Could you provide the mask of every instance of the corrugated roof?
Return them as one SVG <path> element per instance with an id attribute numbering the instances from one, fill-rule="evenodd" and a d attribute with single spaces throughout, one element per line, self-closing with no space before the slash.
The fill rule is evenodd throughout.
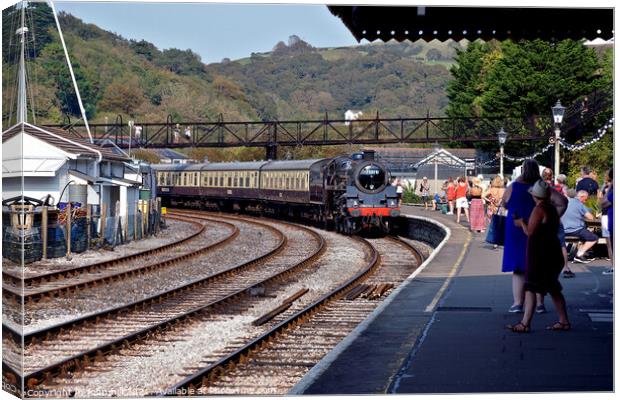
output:
<path id="1" fill-rule="evenodd" d="M 131 160 L 121 154 L 117 154 L 110 148 L 102 147 L 95 144 L 91 144 L 88 140 L 76 136 L 62 129 L 50 127 L 41 128 L 27 123 L 16 125 L 3 132 L 2 137 L 3 142 L 19 134 L 22 130 L 27 134 L 62 150 L 67 153 L 85 157 L 94 158 L 98 157 L 97 151 L 101 153 L 102 157 L 109 160 L 128 161 Z"/>
<path id="2" fill-rule="evenodd" d="M 488 40 L 493 39 L 501 40 L 540 39 L 546 40 L 612 38 L 614 26 L 613 8 L 509 7 L 450 7 L 436 6 L 432 7 L 414 6 L 328 6 L 333 15 L 339 17 L 357 40 L 367 39 L 372 42 L 377 39 L 385 41 L 394 40 L 401 41 L 422 39 L 428 41 L 435 39 L 442 41 L 452 39 L 458 41 L 464 39 L 472 41 L 478 39 Z"/>

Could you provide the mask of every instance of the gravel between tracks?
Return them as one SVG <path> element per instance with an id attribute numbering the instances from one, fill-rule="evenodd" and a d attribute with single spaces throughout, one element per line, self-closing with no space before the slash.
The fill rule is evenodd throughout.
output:
<path id="1" fill-rule="evenodd" d="M 276 238 L 265 228 L 255 224 L 222 218 L 222 220 L 237 225 L 242 232 L 233 242 L 199 257 L 160 269 L 154 272 L 83 290 L 71 297 L 54 299 L 30 305 L 26 304 L 25 322 L 24 331 L 29 332 L 108 308 L 123 305 L 190 282 L 195 280 L 229 268 L 243 261 L 248 260 L 266 252 L 277 245 Z M 230 228 L 210 230 L 209 244 L 218 241 L 230 233 Z M 256 243 L 261 243 L 261 247 L 257 248 Z M 221 228 L 222 224 L 214 224 Z"/>
<path id="2" fill-rule="evenodd" d="M 336 287 L 358 271 L 364 266 L 366 255 L 361 244 L 350 239 L 330 232 L 317 231 L 325 237 L 327 244 L 326 252 L 307 273 L 302 274 L 299 279 L 272 293 L 266 293 L 269 297 L 257 297 L 253 299 L 251 307 L 240 314 L 221 314 L 206 320 L 196 320 L 191 323 L 140 344 L 134 345 L 109 358 L 100 365 L 96 364 L 68 379 L 58 379 L 51 388 L 75 390 L 76 397 L 88 397 L 96 395 L 104 395 L 135 396 L 160 391 L 179 381 L 199 367 L 204 367 L 248 340 L 264 332 L 269 326 L 257 327 L 251 326 L 252 321 L 279 305 L 283 300 L 302 288 L 309 288 L 310 292 L 295 303 L 298 308 L 320 297 L 328 290 Z"/>
<path id="3" fill-rule="evenodd" d="M 243 290 L 247 286 L 251 286 L 265 278 L 286 269 L 311 255 L 317 250 L 319 245 L 309 232 L 295 227 L 280 224 L 277 228 L 283 232 L 288 239 L 288 245 L 284 250 L 268 260 L 250 268 L 238 274 L 179 295 L 160 304 L 155 304 L 141 310 L 131 311 L 115 318 L 109 319 L 102 319 L 96 326 L 80 327 L 66 331 L 52 340 L 31 345 L 26 349 L 24 363 L 26 372 L 31 372 L 106 343 L 129 334 L 154 325 L 171 317 L 176 316 L 222 298 L 239 290 Z"/>

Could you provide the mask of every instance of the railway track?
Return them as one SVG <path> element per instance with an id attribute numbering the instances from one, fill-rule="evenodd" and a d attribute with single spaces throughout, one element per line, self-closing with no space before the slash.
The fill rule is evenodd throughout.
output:
<path id="1" fill-rule="evenodd" d="M 241 233 L 234 239 L 215 249 L 203 253 L 198 257 L 177 261 L 147 274 L 142 274 L 135 276 L 127 276 L 123 279 L 109 280 L 103 284 L 80 290 L 74 295 L 60 296 L 25 305 L 23 329 L 26 334 L 43 329 L 51 325 L 64 323 L 80 317 L 98 313 L 102 310 L 111 309 L 142 300 L 210 276 L 236 265 L 242 260 L 250 260 L 278 246 L 281 234 L 271 227 L 251 221 L 232 220 L 221 217 L 218 219 L 227 221 L 238 227 Z M 210 229 L 210 239 L 206 243 L 217 242 L 229 233 L 229 229 Z M 10 322 L 21 320 L 8 317 L 6 325 L 12 328 L 16 325 Z M 228 254 L 236 254 L 238 258 L 231 258 Z M 203 217 L 210 222 L 213 218 Z M 192 217 L 197 222 L 200 218 Z M 16 318 L 23 318 L 20 313 Z M 15 329 L 22 329 L 19 324 Z M 260 242 L 260 246 L 253 245 Z"/>
<path id="2" fill-rule="evenodd" d="M 324 247 L 322 239 L 314 232 L 308 231 L 305 242 L 310 235 L 318 245 L 290 268 L 292 255 L 286 255 L 283 250 L 287 242 L 283 235 L 278 247 L 267 254 L 210 278 L 196 283 L 192 288 L 184 287 L 172 293 L 162 294 L 167 301 L 158 301 L 154 303 L 148 299 L 140 305 L 131 306 L 131 312 L 124 308 L 112 315 L 102 315 L 96 318 L 66 326 L 67 330 L 57 331 L 55 336 L 49 336 L 49 330 L 44 330 L 29 338 L 30 345 L 26 349 L 25 359 L 26 371 L 25 380 L 28 388 L 39 385 L 54 377 L 63 377 L 72 370 L 79 369 L 128 347 L 133 343 L 148 339 L 153 335 L 172 329 L 183 323 L 217 309 L 229 303 L 252 295 L 254 289 L 259 289 L 271 282 L 280 280 L 319 257 Z M 42 362 L 48 362 L 55 361 L 50 365 L 40 367 Z M 271 268 L 263 268 L 268 260 Z M 68 350 L 72 355 L 67 356 Z"/>
<path id="3" fill-rule="evenodd" d="M 217 222 L 229 228 L 230 233 L 220 241 L 204 246 L 200 244 L 208 240 L 207 221 L 200 222 L 187 218 L 171 216 L 172 218 L 192 224 L 197 227 L 197 231 L 185 237 L 170 243 L 129 255 L 88 265 L 62 270 L 24 278 L 22 287 L 22 278 L 11 274 L 3 273 L 3 297 L 9 297 L 15 302 L 32 304 L 39 300 L 48 300 L 52 298 L 61 296 L 74 295 L 81 289 L 94 287 L 100 284 L 123 279 L 141 274 L 147 273 L 183 260 L 187 260 L 214 249 L 235 239 L 239 233 L 238 228 L 231 224 L 224 222 Z"/>
<path id="4" fill-rule="evenodd" d="M 291 311 L 291 315 L 275 319 L 271 328 L 267 332 L 236 350 L 211 363 L 208 367 L 198 370 L 180 382 L 157 394 L 176 395 L 245 394 L 249 395 L 268 394 L 285 394 L 321 359 L 369 315 L 380 302 L 379 298 L 408 277 L 422 262 L 422 255 L 407 242 L 392 238 L 372 240 L 371 249 L 371 258 L 366 268 L 342 285 L 307 307 Z"/>

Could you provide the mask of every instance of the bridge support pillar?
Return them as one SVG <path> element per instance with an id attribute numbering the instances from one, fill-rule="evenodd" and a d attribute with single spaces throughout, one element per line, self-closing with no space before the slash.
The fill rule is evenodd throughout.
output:
<path id="1" fill-rule="evenodd" d="M 277 160 L 277 146 L 275 145 L 269 145 L 265 147 L 266 151 L 266 160 Z"/>

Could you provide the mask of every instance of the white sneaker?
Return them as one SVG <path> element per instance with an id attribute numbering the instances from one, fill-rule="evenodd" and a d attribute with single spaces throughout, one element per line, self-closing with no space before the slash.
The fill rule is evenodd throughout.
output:
<path id="1" fill-rule="evenodd" d="M 447 212 L 446 215 L 453 215 L 453 212 Z"/>

